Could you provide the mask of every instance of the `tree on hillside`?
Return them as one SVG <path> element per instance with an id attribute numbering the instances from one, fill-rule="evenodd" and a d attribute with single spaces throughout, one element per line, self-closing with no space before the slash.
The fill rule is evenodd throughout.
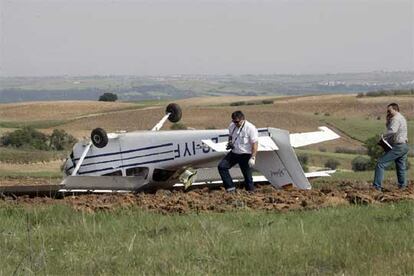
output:
<path id="1" fill-rule="evenodd" d="M 99 101 L 113 102 L 117 100 L 118 98 L 118 96 L 116 94 L 112 93 L 105 93 L 99 97 Z"/>

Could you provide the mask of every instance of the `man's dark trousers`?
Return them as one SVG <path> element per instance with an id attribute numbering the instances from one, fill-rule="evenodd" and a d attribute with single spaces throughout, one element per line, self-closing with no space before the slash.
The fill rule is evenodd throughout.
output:
<path id="1" fill-rule="evenodd" d="M 218 166 L 218 170 L 226 190 L 234 190 L 235 186 L 230 175 L 229 170 L 231 168 L 235 165 L 238 164 L 244 177 L 246 190 L 250 191 L 254 191 L 254 187 L 251 168 L 248 163 L 252 155 L 250 154 L 237 154 L 230 151 L 221 161 Z"/>

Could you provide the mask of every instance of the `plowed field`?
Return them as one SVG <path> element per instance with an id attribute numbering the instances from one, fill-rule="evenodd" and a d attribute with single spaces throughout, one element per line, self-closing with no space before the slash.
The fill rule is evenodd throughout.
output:
<path id="1" fill-rule="evenodd" d="M 337 183 L 332 183 L 332 187 L 328 186 L 307 191 L 294 189 L 278 190 L 269 185 L 259 185 L 253 194 L 240 189 L 233 193 L 227 193 L 222 189 L 201 188 L 186 192 L 178 190 L 160 190 L 155 193 L 101 194 L 90 194 L 67 196 L 61 199 L 44 198 L 30 198 L 26 196 L 18 197 L 2 197 L 3 204 L 16 204 L 30 207 L 34 204 L 66 204 L 79 211 L 94 212 L 100 210 L 109 211 L 121 208 L 131 208 L 135 207 L 164 214 L 173 213 L 218 212 L 241 210 L 283 211 L 296 210 L 304 210 L 353 204 L 381 204 L 387 202 L 395 202 L 403 200 L 414 200 L 414 181 L 410 182 L 408 189 L 401 191 L 396 188 L 393 183 L 385 182 L 383 193 L 372 189 L 369 183 L 360 182 L 341 181 Z"/>

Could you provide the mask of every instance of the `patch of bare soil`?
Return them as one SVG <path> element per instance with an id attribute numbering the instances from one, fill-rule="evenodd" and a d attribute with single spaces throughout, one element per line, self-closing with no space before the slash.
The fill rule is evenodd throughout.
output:
<path id="1" fill-rule="evenodd" d="M 404 200 L 414 200 L 414 181 L 410 182 L 408 189 L 401 191 L 387 182 L 385 192 L 373 191 L 368 183 L 343 181 L 335 184 L 335 188 L 324 188 L 309 190 L 299 190 L 295 189 L 283 190 L 277 190 L 269 185 L 259 186 L 253 194 L 240 189 L 233 193 L 227 193 L 222 189 L 211 189 L 207 188 L 197 189 L 187 192 L 176 190 L 160 190 L 155 193 L 119 194 L 88 194 L 64 197 L 63 199 L 18 197 L 4 197 L 2 201 L 18 204 L 28 205 L 39 204 L 66 204 L 79 211 L 92 212 L 101 210 L 108 211 L 119 209 L 136 207 L 164 214 L 173 213 L 220 212 L 243 210 L 285 211 L 294 210 L 305 210 L 354 204 L 366 205 L 371 204 L 379 204 Z"/>

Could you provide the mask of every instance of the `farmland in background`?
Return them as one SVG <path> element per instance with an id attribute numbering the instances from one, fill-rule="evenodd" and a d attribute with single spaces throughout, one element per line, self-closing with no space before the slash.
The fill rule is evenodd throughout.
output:
<path id="1" fill-rule="evenodd" d="M 379 72 L 336 74 L 304 75 L 182 75 L 152 76 L 89 76 L 35 77 L 0 77 L 0 102 L 46 101 L 69 100 L 97 100 L 99 96 L 107 92 L 116 93 L 121 100 L 171 100 L 205 96 L 250 96 L 283 95 L 298 95 L 344 93 L 357 93 L 381 90 L 410 90 L 414 88 L 413 72 Z"/>
<path id="2" fill-rule="evenodd" d="M 309 158 L 309 165 L 320 169 L 329 158 L 337 159 L 340 163 L 338 169 L 349 170 L 351 166 L 350 162 L 357 155 L 341 153 L 339 149 L 351 151 L 362 150 L 362 141 L 383 131 L 386 105 L 391 102 L 396 102 L 400 104 L 402 112 L 408 120 L 410 135 L 414 129 L 414 96 L 359 97 L 352 95 L 318 95 L 320 96 L 264 97 L 209 97 L 186 99 L 175 102 L 182 105 L 183 113 L 182 124 L 188 127 L 199 129 L 224 128 L 228 126 L 230 113 L 238 109 L 243 110 L 248 120 L 252 121 L 257 127 L 275 127 L 297 132 L 315 131 L 318 126 L 325 125 L 331 127 L 341 135 L 340 139 L 311 146 L 297 151 L 307 154 Z M 109 132 L 120 130 L 132 131 L 137 130 L 147 130 L 153 127 L 163 115 L 166 102 L 162 101 L 147 101 L 130 103 L 124 102 L 91 102 L 63 101 L 59 102 L 43 102 L 0 104 L 0 135 L 26 125 L 32 126 L 46 133 L 50 133 L 56 128 L 64 130 L 80 139 L 89 136 L 91 130 L 100 126 Z M 0 175 L 16 175 L 12 171 L 13 164 L 24 163 L 46 163 L 64 159 L 68 152 L 49 152 L 33 151 L 25 149 L 0 148 Z M 59 175 L 59 169 L 51 165 L 50 169 L 39 169 L 38 172 L 49 173 Z M 23 168 L 16 168 L 17 174 L 29 174 L 37 169 L 29 170 L 30 164 Z M 163 129 L 168 130 L 172 124 L 167 122 Z M 262 104 L 266 99 L 268 104 Z"/>
<path id="3" fill-rule="evenodd" d="M 364 152 L 361 141 L 383 131 L 386 104 L 397 101 L 408 121 L 412 141 L 414 114 L 414 96 L 391 96 L 370 98 L 353 95 L 331 95 L 282 97 L 273 95 L 268 97 L 218 97 L 195 98 L 177 101 L 183 108 L 182 125 L 198 129 L 227 128 L 231 112 L 240 108 L 257 127 L 277 127 L 296 132 L 315 131 L 319 125 L 328 125 L 342 136 L 336 140 L 298 149 L 297 155 L 307 155 L 309 168 L 313 170 L 323 169 L 326 162 L 331 159 L 339 161 L 338 171 L 331 177 L 311 180 L 314 189 L 310 191 L 278 190 L 266 185 L 260 186 L 253 195 L 239 189 L 235 195 L 228 194 L 219 189 L 195 189 L 188 192 L 159 190 L 154 194 L 73 195 L 59 199 L 19 197 L 1 197 L 0 206 L 0 274 L 137 274 L 141 273 L 152 274 L 281 274 L 414 275 L 414 237 L 413 170 L 409 170 L 410 188 L 403 192 L 396 190 L 395 171 L 387 171 L 384 186 L 387 190 L 384 194 L 368 189 L 373 177 L 373 171 L 355 172 L 351 171 L 351 160 Z M 167 101 L 126 102 L 51 102 L 12 104 L 0 104 L 0 135 L 28 125 L 48 134 L 57 128 L 64 130 L 80 139 L 89 136 L 92 129 L 102 127 L 108 131 L 125 130 L 149 130 L 163 117 Z M 59 184 L 62 177 L 60 167 L 68 151 L 46 151 L 0 147 L 0 186 L 16 185 Z M 172 124 L 166 123 L 163 129 L 169 130 Z"/>

